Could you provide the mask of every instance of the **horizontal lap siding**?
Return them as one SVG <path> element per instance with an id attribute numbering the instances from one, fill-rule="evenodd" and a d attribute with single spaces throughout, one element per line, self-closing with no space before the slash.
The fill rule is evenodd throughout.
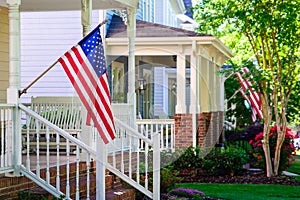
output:
<path id="1" fill-rule="evenodd" d="M 8 12 L 7 8 L 3 7 L 0 7 L 0 103 L 6 103 L 6 91 L 8 87 L 9 79 L 8 80 L 9 68 L 9 38 L 8 34 L 9 34 L 8 16 Z"/>
<path id="2" fill-rule="evenodd" d="M 61 56 L 80 40 L 82 39 L 82 34 L 81 15 L 80 11 L 58 11 L 54 12 L 25 12 L 21 13 L 21 88 L 25 88 L 30 83 Z M 31 87 L 27 92 L 27 94 L 22 94 L 22 102 L 30 102 L 30 98 L 33 96 L 70 96 L 75 95 L 73 88 L 61 66 L 57 64 L 42 78 Z M 91 28 L 94 28 L 99 22 L 99 11 L 93 11 Z"/>

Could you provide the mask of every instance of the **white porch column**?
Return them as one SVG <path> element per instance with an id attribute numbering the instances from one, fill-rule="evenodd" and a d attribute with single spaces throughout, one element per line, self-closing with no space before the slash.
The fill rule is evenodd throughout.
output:
<path id="1" fill-rule="evenodd" d="M 81 20 L 83 37 L 84 37 L 89 33 L 91 24 L 92 0 L 81 0 Z M 93 134 L 97 134 L 95 130 L 93 133 L 92 127 L 86 125 L 87 117 L 87 111 L 83 103 L 81 104 L 82 112 L 81 111 L 82 119 L 82 131 L 80 136 L 80 140 L 86 144 L 90 146 L 94 146 L 92 145 L 93 143 Z M 86 152 L 82 152 L 81 154 L 80 152 L 80 160 L 82 161 L 86 161 Z"/>
<path id="2" fill-rule="evenodd" d="M 9 86 L 7 90 L 7 103 L 12 104 L 19 104 L 20 75 L 20 18 L 19 7 L 22 1 L 18 0 L 7 0 L 8 7 L 9 11 Z M 13 158 L 14 176 L 20 176 L 20 168 L 22 160 L 21 155 L 21 149 L 22 151 L 21 144 L 22 139 L 21 136 L 21 113 L 19 109 L 16 109 L 15 124 L 12 134 L 14 134 L 14 142 L 13 140 L 14 147 L 13 154 Z"/>
<path id="3" fill-rule="evenodd" d="M 216 66 L 217 68 L 214 57 L 212 57 L 212 62 L 210 67 L 211 73 L 211 83 L 212 97 L 211 101 L 212 103 L 212 107 L 211 111 L 215 112 L 216 110 L 217 112 L 217 73 Z"/>
<path id="4" fill-rule="evenodd" d="M 201 111 L 204 112 L 209 112 L 210 110 L 210 105 L 209 107 L 210 101 L 209 103 L 210 96 L 209 89 L 209 61 L 205 58 L 202 57 L 201 62 L 201 70 L 200 68 L 201 76 Z"/>
<path id="5" fill-rule="evenodd" d="M 197 143 L 196 138 L 197 140 L 197 122 L 196 115 L 199 110 L 197 102 L 197 78 L 198 69 L 197 64 L 197 56 L 196 47 L 196 43 L 195 39 L 192 43 L 192 52 L 190 62 L 190 107 L 189 111 L 192 115 L 192 123 L 193 143 L 193 147 L 195 147 Z"/>
<path id="6" fill-rule="evenodd" d="M 81 0 L 81 20 L 83 31 L 83 37 L 87 35 L 89 33 L 92 19 L 91 17 L 92 13 L 92 0 Z"/>
<path id="7" fill-rule="evenodd" d="M 177 96 L 176 114 L 182 114 L 186 113 L 186 73 L 186 64 L 185 55 L 181 54 L 177 54 L 177 64 L 176 68 L 177 78 L 177 85 L 176 98 Z"/>
<path id="8" fill-rule="evenodd" d="M 128 52 L 128 89 L 127 100 L 130 105 L 132 105 L 133 111 L 132 109 L 131 116 L 131 127 L 135 128 L 136 118 L 136 103 L 135 82 L 135 47 L 136 27 L 136 9 L 134 8 L 128 8 L 127 11 L 127 34 L 129 43 Z"/>
<path id="9" fill-rule="evenodd" d="M 19 0 L 7 0 L 8 7 L 9 11 L 9 87 L 7 90 L 7 103 L 17 104 L 19 101 L 20 78 L 20 17 L 19 8 L 21 1 Z"/>

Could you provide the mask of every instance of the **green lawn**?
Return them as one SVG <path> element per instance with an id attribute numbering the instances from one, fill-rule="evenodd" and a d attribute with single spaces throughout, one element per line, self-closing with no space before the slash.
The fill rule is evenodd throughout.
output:
<path id="1" fill-rule="evenodd" d="M 295 162 L 292 163 L 288 169 L 287 167 L 287 171 L 293 173 L 298 174 L 300 175 L 300 155 L 297 155 L 296 158 Z M 300 183 L 300 176 L 297 176 L 294 178 L 297 179 Z"/>
<path id="2" fill-rule="evenodd" d="M 221 198 L 229 200 L 291 200 L 300 199 L 300 186 L 290 186 L 274 185 L 260 184 L 262 185 L 256 184 L 204 184 L 200 183 L 198 184 L 178 184 L 177 187 L 182 187 L 192 189 L 196 189 L 201 191 L 205 193 L 205 195 L 212 197 Z"/>
<path id="3" fill-rule="evenodd" d="M 184 184 L 179 184 L 175 186 L 180 187 L 199 190 L 205 193 L 205 195 L 212 197 L 220 198 L 228 200 L 291 200 L 300 199 L 300 186 L 285 186 L 281 185 L 253 184 L 215 184 L 195 183 L 193 184 L 188 183 Z M 291 164 L 287 171 L 298 174 L 300 175 L 300 155 L 296 155 L 296 161 Z M 295 177 L 300 183 L 300 176 Z"/>
<path id="4" fill-rule="evenodd" d="M 291 162 L 291 166 L 287 169 L 287 171 L 298 174 L 300 175 L 300 156 L 298 155 L 297 154 L 296 159 L 292 164 Z"/>

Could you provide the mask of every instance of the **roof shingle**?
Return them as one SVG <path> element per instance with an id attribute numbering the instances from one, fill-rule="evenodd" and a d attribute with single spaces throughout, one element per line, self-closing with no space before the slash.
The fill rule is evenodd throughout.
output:
<path id="1" fill-rule="evenodd" d="M 147 22 L 140 20 L 136 20 L 136 37 L 190 37 L 205 36 L 209 36 L 205 34 L 200 34 L 196 32 L 182 29 L 163 25 L 155 23 Z M 120 38 L 127 37 L 127 30 L 126 26 L 120 17 L 116 15 L 114 15 L 111 20 L 107 33 L 107 38 Z"/>

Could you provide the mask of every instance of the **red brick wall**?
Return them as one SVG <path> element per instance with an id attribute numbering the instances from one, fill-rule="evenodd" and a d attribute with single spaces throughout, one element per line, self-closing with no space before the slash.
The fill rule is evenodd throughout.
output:
<path id="1" fill-rule="evenodd" d="M 25 176 L 17 177 L 6 177 L 2 175 L 0 178 L 0 199 L 12 200 L 17 199 L 18 199 L 18 192 L 19 192 L 32 189 L 33 188 L 37 188 L 34 190 L 39 190 L 39 186 L 26 177 Z M 65 182 L 66 178 L 66 167 L 67 166 L 64 165 L 60 166 L 60 178 L 61 182 Z M 50 180 L 51 184 L 55 184 L 56 174 L 56 167 L 52 167 L 51 169 L 50 167 Z M 76 163 L 72 163 L 71 165 L 70 163 L 70 178 L 75 177 L 76 173 Z M 81 161 L 80 166 L 80 174 L 82 175 L 86 174 L 86 163 Z M 45 178 L 46 176 L 46 169 L 42 169 L 40 173 L 40 177 Z M 75 196 L 75 185 L 74 188 L 71 184 L 71 197 L 74 198 Z M 95 179 L 93 172 L 93 166 L 91 166 L 91 170 L 90 173 L 91 179 Z M 80 189 L 81 194 L 84 194 L 86 191 L 86 187 L 84 187 Z M 91 192 L 96 187 L 95 183 L 91 183 Z M 65 186 L 61 186 L 61 189 L 64 193 L 65 189 Z M 45 192 L 46 196 L 49 193 Z"/>
<path id="2" fill-rule="evenodd" d="M 205 146 L 209 145 L 214 146 L 218 140 L 219 136 L 223 129 L 223 121 L 224 119 L 222 110 L 217 112 L 211 112 L 201 113 L 196 115 L 197 127 L 197 139 L 196 144 L 201 147 L 205 141 Z M 175 148 L 182 148 L 190 146 L 193 144 L 192 137 L 192 114 L 174 114 L 175 126 Z"/>
<path id="3" fill-rule="evenodd" d="M 193 144 L 192 135 L 192 114 L 176 114 L 174 115 L 175 127 L 175 148 L 182 148 L 190 146 Z"/>

